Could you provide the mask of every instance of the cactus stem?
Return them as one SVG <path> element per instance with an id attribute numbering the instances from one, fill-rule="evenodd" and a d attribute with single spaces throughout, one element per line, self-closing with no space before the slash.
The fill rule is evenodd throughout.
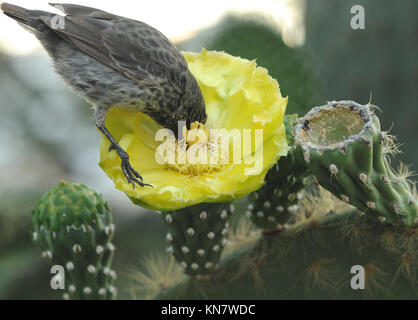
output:
<path id="1" fill-rule="evenodd" d="M 301 118 L 294 128 L 295 144 L 294 150 L 299 158 L 304 158 L 306 164 L 322 186 L 343 200 L 355 206 L 362 211 L 369 209 L 376 216 L 384 216 L 388 222 L 395 224 L 403 223 L 410 227 L 418 214 L 418 205 L 408 205 L 408 200 L 413 193 L 413 182 L 409 179 L 412 174 L 409 170 L 408 166 L 401 164 L 396 173 L 391 167 L 387 154 L 396 154 L 398 150 L 393 137 L 384 132 L 381 132 L 379 119 L 367 105 L 361 105 L 351 101 L 333 101 L 327 105 L 313 108 L 305 117 Z M 342 146 L 347 152 L 342 156 L 338 151 Z M 363 184 L 356 183 L 354 177 L 358 177 Z M 338 179 L 332 179 L 332 175 L 338 175 Z M 331 179 L 328 178 L 331 171 Z M 344 194 L 349 194 L 349 198 Z"/>

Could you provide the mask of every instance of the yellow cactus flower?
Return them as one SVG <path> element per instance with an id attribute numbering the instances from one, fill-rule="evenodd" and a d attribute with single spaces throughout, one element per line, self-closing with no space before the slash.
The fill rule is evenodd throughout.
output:
<path id="1" fill-rule="evenodd" d="M 120 160 L 115 151 L 108 152 L 109 144 L 107 139 L 102 139 L 99 165 L 114 182 L 116 187 L 126 193 L 134 203 L 154 210 L 175 210 L 202 202 L 225 202 L 244 196 L 262 186 L 267 172 L 279 159 L 287 154 L 288 148 L 283 121 L 288 99 L 282 97 L 277 81 L 269 76 L 267 70 L 257 66 L 256 62 L 232 56 L 223 52 L 203 50 L 199 53 L 183 52 L 190 70 L 198 82 L 205 100 L 208 119 L 206 124 L 193 123 L 188 130 L 183 129 L 184 140 L 179 141 L 175 138 L 157 141 L 156 136 L 162 127 L 149 117 L 137 111 L 113 108 L 107 113 L 106 126 L 125 151 L 129 154 L 131 164 L 142 176 L 145 182 L 154 187 L 133 187 L 127 181 L 120 168 Z M 198 154 L 203 151 L 212 156 L 214 147 L 220 142 L 213 137 L 223 136 L 225 129 L 229 133 L 242 133 L 242 141 L 227 138 L 227 145 L 235 144 L 225 153 L 219 152 L 218 162 L 202 163 L 190 160 L 187 152 L 195 148 Z M 161 148 L 163 144 L 174 148 L 177 161 L 183 146 L 187 156 L 185 162 L 165 163 L 160 161 L 164 156 Z M 204 132 L 203 138 L 199 133 L 192 138 L 186 135 L 197 130 Z"/>

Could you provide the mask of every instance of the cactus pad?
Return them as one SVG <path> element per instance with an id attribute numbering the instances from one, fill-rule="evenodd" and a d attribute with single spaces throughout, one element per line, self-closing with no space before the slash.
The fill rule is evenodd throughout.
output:
<path id="1" fill-rule="evenodd" d="M 295 143 L 298 156 L 302 157 L 321 185 L 342 200 L 355 206 L 366 213 L 376 215 L 380 220 L 395 224 L 403 224 L 410 226 L 417 223 L 418 208 L 416 192 L 413 184 L 406 177 L 394 173 L 390 166 L 388 151 L 390 151 L 390 139 L 387 133 L 380 130 L 380 121 L 368 105 L 361 105 L 352 101 L 334 101 L 324 106 L 313 108 L 305 117 L 301 118 L 294 129 Z"/>
<path id="2" fill-rule="evenodd" d="M 226 237 L 228 230 L 228 220 L 235 209 L 234 204 L 224 203 L 202 203 L 194 206 L 184 208 L 180 210 L 162 212 L 161 215 L 162 220 L 168 229 L 166 239 L 169 244 L 167 252 L 172 253 L 184 270 L 185 273 L 191 275 L 199 275 L 208 274 L 216 270 L 223 249 L 227 242 Z"/>
<path id="3" fill-rule="evenodd" d="M 62 265 L 65 269 L 65 288 L 64 299 L 110 299 L 115 297 L 116 289 L 111 285 L 116 275 L 114 271 L 110 269 L 114 248 L 111 242 L 114 231 L 111 213 L 106 203 L 101 196 L 92 189 L 84 185 L 66 181 L 62 181 L 47 192 L 39 201 L 32 214 L 34 228 L 33 239 L 42 250 L 42 256 L 49 260 L 55 265 Z"/>

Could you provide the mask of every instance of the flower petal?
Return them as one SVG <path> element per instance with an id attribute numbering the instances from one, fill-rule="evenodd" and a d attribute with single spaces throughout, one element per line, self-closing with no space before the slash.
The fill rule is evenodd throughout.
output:
<path id="1" fill-rule="evenodd" d="M 157 162 L 154 154 L 161 142 L 155 140 L 155 134 L 162 127 L 149 117 L 137 111 L 113 108 L 107 113 L 106 126 L 115 138 L 129 155 L 132 166 L 141 174 L 145 182 L 151 184 L 155 188 L 143 187 L 133 188 L 126 180 L 120 168 L 120 160 L 115 151 L 108 152 L 109 142 L 103 137 L 100 153 L 100 166 L 114 182 L 116 187 L 126 193 L 134 203 L 151 209 L 164 210 L 174 210 L 202 202 L 213 202 L 228 201 L 244 196 L 260 187 L 269 168 L 276 163 L 279 158 L 287 154 L 288 148 L 283 121 L 288 98 L 282 98 L 277 81 L 269 76 L 266 69 L 256 66 L 255 61 L 251 61 L 220 52 L 203 50 L 199 53 L 183 52 L 190 70 L 198 82 L 205 100 L 208 117 L 206 127 L 229 130 L 236 129 L 240 131 L 249 130 L 253 146 L 246 151 L 241 145 L 241 163 L 229 163 L 211 172 L 203 172 L 193 176 L 182 173 Z M 254 141 L 257 129 L 262 129 L 262 145 L 256 147 Z"/>

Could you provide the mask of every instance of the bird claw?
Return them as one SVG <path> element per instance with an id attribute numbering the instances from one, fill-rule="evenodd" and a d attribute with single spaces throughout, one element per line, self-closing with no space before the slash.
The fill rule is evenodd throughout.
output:
<path id="1" fill-rule="evenodd" d="M 132 172 L 135 176 L 137 178 L 142 181 L 143 181 L 143 179 L 141 175 L 134 169 L 131 167 Z"/>
<path id="2" fill-rule="evenodd" d="M 121 148 L 116 144 L 112 144 L 111 142 L 109 149 L 109 151 L 116 150 L 122 161 L 121 162 L 121 167 L 122 171 L 126 178 L 128 182 L 132 184 L 134 190 L 135 188 L 135 183 L 142 187 L 146 186 L 153 187 L 153 186 L 149 184 L 143 183 L 143 179 L 141 175 L 132 167 L 129 161 L 129 157 L 127 153 Z"/>
<path id="3" fill-rule="evenodd" d="M 152 185 L 148 184 L 142 182 L 142 178 L 139 174 L 139 173 L 134 170 L 130 164 L 128 159 L 122 159 L 121 166 L 123 172 L 129 183 L 131 183 L 133 187 L 134 190 L 135 188 L 135 183 L 142 187 L 146 186 L 153 187 Z"/>

